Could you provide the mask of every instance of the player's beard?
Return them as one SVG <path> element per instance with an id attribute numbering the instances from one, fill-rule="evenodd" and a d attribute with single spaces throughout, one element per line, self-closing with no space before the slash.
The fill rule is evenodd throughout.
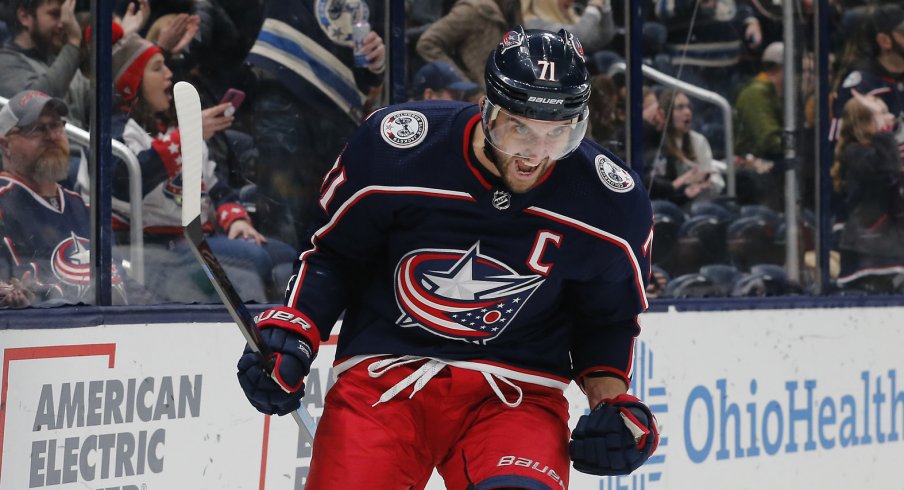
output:
<path id="1" fill-rule="evenodd" d="M 66 178 L 69 173 L 69 156 L 67 151 L 61 147 L 56 146 L 45 149 L 35 161 L 32 167 L 31 178 L 37 182 L 58 182 Z"/>
<path id="2" fill-rule="evenodd" d="M 508 190 L 516 194 L 521 194 L 532 190 L 551 168 L 551 160 L 547 157 L 543 158 L 540 163 L 532 167 L 523 163 L 524 157 L 511 155 L 494 148 L 487 142 L 485 148 L 486 155 L 492 162 Z"/>

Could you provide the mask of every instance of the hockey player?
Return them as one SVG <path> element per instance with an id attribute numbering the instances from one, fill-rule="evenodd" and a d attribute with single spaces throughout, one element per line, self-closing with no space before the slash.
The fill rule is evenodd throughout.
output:
<path id="1" fill-rule="evenodd" d="M 651 205 L 636 175 L 608 151 L 585 138 L 590 87 L 582 47 L 570 33 L 521 29 L 509 31 L 489 57 L 486 69 L 487 96 L 477 105 L 458 102 L 415 102 L 380 109 L 358 129 L 324 180 L 319 201 L 322 222 L 287 289 L 286 305 L 260 313 L 256 321 L 275 356 L 274 377 L 268 376 L 248 349 L 238 362 L 238 378 L 250 402 L 263 413 L 286 414 L 298 407 L 311 361 L 341 313 L 345 311 L 335 364 L 338 380 L 328 394 L 315 441 L 307 488 L 423 488 L 435 467 L 450 488 L 567 488 L 570 456 L 578 470 L 601 475 L 627 474 L 641 465 L 655 449 L 659 438 L 653 415 L 641 401 L 627 394 L 638 315 L 645 309 L 651 240 Z M 568 404 L 562 393 L 572 379 L 581 386 L 594 410 L 581 419 L 569 445 Z"/>

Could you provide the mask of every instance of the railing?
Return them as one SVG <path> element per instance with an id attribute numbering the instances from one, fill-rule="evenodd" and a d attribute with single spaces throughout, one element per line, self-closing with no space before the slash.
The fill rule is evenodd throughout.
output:
<path id="1" fill-rule="evenodd" d="M 736 179 L 734 159 L 732 107 L 727 99 L 716 93 L 688 83 L 661 72 L 647 65 L 642 65 L 642 71 L 643 75 L 663 85 L 680 90 L 691 97 L 717 105 L 721 109 L 723 116 L 723 125 L 725 132 L 725 162 L 728 180 L 726 192 L 729 197 L 736 197 Z M 626 62 L 617 62 L 612 64 L 609 70 L 609 74 L 622 73 L 626 70 Z"/>
<path id="2" fill-rule="evenodd" d="M 139 282 L 144 284 L 144 266 L 142 202 L 142 180 L 139 162 L 134 154 L 126 145 L 113 139 L 112 144 L 112 153 L 126 164 L 129 177 L 130 235 L 130 276 Z M 87 131 L 67 123 L 65 127 L 67 136 L 72 142 L 82 147 L 90 147 L 90 135 Z M 0 108 L 8 104 L 8 99 L 0 96 Z"/>

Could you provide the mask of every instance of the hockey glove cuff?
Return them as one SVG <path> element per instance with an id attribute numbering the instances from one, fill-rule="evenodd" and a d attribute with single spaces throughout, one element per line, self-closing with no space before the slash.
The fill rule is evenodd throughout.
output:
<path id="1" fill-rule="evenodd" d="M 654 453 L 659 441 L 659 433 L 655 418 L 649 408 L 640 400 L 628 394 L 622 394 L 617 397 L 603 400 L 590 414 L 581 417 L 573 433 L 569 448 L 575 469 L 585 473 L 597 475 L 626 475 L 637 469 Z"/>
<path id="2" fill-rule="evenodd" d="M 316 355 L 319 344 L 319 332 L 312 322 L 299 312 L 288 307 L 279 307 L 265 311 L 255 318 L 265 344 L 272 352 L 270 359 L 263 360 L 247 346 L 237 365 L 239 382 L 251 404 L 263 413 L 283 415 L 297 409 L 304 392 L 304 377 L 309 373 L 311 364 Z M 268 366 L 272 366 L 272 372 L 268 373 Z"/>

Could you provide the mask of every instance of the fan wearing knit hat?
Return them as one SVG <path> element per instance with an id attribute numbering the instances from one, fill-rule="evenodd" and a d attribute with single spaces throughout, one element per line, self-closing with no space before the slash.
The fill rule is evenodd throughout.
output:
<path id="1" fill-rule="evenodd" d="M 146 66 L 155 54 L 162 54 L 161 49 L 137 34 L 130 34 L 124 37 L 122 29 L 118 28 L 118 24 L 114 24 L 112 37 L 114 41 L 113 56 L 113 74 L 117 96 L 124 102 L 130 102 L 137 97 Z"/>
<path id="2" fill-rule="evenodd" d="M 174 122 L 171 89 L 173 84 L 172 73 L 166 65 L 161 48 L 136 34 L 123 35 L 114 25 L 112 63 L 117 108 L 112 119 L 113 133 L 135 153 L 142 168 L 144 198 L 142 204 L 146 243 L 176 244 L 181 241 L 181 216 L 182 194 L 180 133 Z M 209 159 L 206 144 L 204 150 L 203 187 L 206 193 L 202 201 L 205 230 L 213 235 L 209 238 L 210 245 L 223 261 L 251 265 L 260 275 L 262 285 L 271 282 L 271 269 L 275 263 L 292 261 L 295 254 L 291 247 L 281 242 L 267 239 L 256 230 L 246 209 L 239 202 L 237 193 L 217 177 L 216 162 Z M 126 229 L 129 223 L 128 180 L 125 165 L 120 164 L 114 170 L 114 229 Z M 154 283 L 156 271 L 161 274 L 159 287 L 155 288 L 160 294 L 175 301 L 206 301 L 183 291 L 175 291 L 167 267 L 155 267 L 151 264 L 145 268 L 149 271 L 148 283 Z M 202 125 L 205 140 L 232 125 L 233 117 L 223 115 L 229 104 L 222 104 L 202 111 Z M 266 301 L 274 298 L 257 296 L 253 299 Z M 191 251 L 183 247 L 188 255 Z"/>

